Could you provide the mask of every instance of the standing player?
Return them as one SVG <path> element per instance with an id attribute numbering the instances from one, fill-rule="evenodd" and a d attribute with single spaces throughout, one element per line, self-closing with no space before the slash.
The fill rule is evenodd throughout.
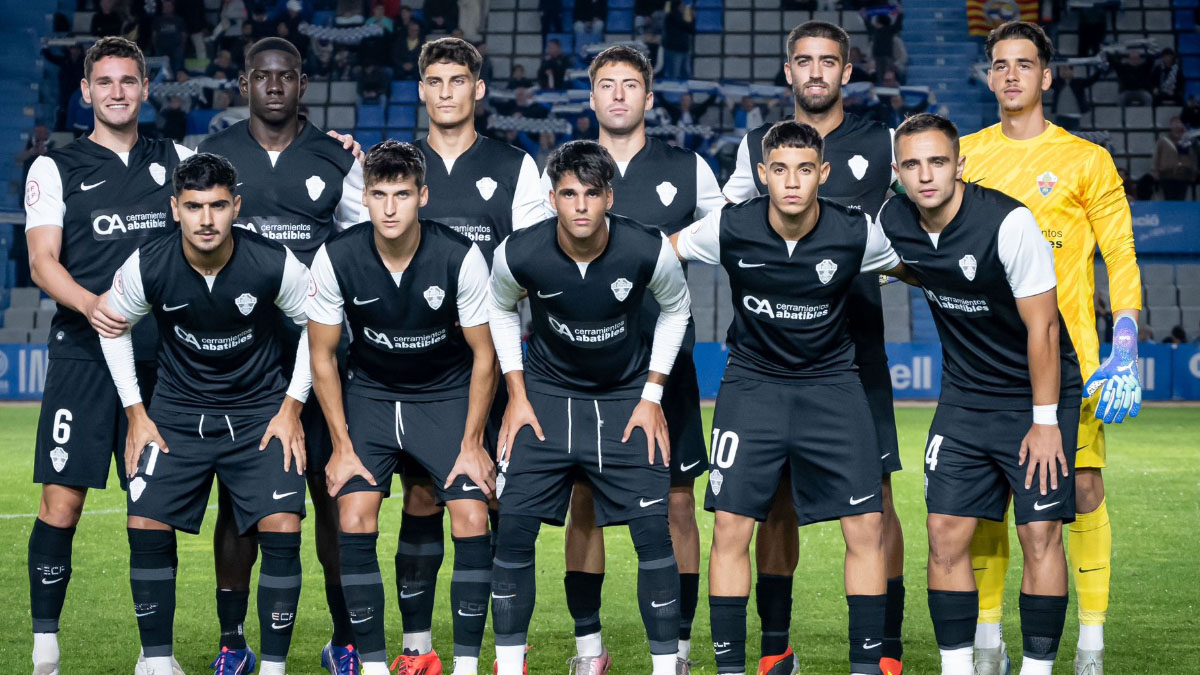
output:
<path id="1" fill-rule="evenodd" d="M 507 144 L 477 134 L 474 126 L 475 106 L 484 98 L 486 85 L 479 77 L 483 59 L 475 47 L 460 38 L 443 38 L 423 44 L 418 63 L 420 73 L 419 94 L 429 119 L 429 135 L 413 143 L 425 158 L 425 183 L 428 187 L 428 201 L 421 209 L 421 217 L 446 224 L 475 243 L 490 266 L 494 248 L 515 230 L 545 218 L 535 161 L 525 152 Z M 431 630 L 437 575 L 443 559 L 443 514 L 433 487 L 420 466 L 403 465 L 404 505 L 396 563 L 398 594 L 404 632 L 402 657 L 408 672 L 418 675 L 441 668 L 432 646 Z M 488 438 L 496 438 L 506 396 L 504 386 L 499 387 L 489 419 Z"/>
<path id="2" fill-rule="evenodd" d="M 205 139 L 198 150 L 226 156 L 237 168 L 241 180 L 242 208 L 235 224 L 286 245 L 307 266 L 320 246 L 340 229 L 367 219 L 362 207 L 362 172 L 353 154 L 298 113 L 307 82 L 299 52 L 288 40 L 268 37 L 251 45 L 246 52 L 246 73 L 238 79 L 242 95 L 248 101 L 251 117 Z M 325 575 L 325 594 L 334 627 L 332 638 L 322 652 L 322 665 L 332 673 L 347 674 L 347 648 L 353 637 L 339 579 L 336 502 L 327 493 L 323 468 L 331 453 L 329 434 L 315 400 L 302 411 L 310 470 L 307 476 L 315 513 L 316 549 Z M 218 650 L 230 650 L 237 658 L 250 658 L 242 629 L 248 606 L 250 578 L 257 549 L 253 534 L 239 538 L 228 493 L 221 483 L 217 526 L 214 533 L 217 580 L 217 610 L 221 635 Z M 283 330 L 296 342 L 301 331 L 288 321 Z"/>
<path id="3" fill-rule="evenodd" d="M 282 367 L 284 350 L 294 348 L 277 330 L 281 315 L 305 325 L 304 307 L 311 285 L 307 269 L 282 245 L 233 227 L 240 203 L 236 195 L 237 172 L 220 156 L 202 153 L 181 162 L 174 175 L 171 205 L 182 231 L 140 246 L 114 275 L 108 298 L 109 307 L 131 325 L 153 312 L 159 329 L 158 386 L 148 412 L 140 394 L 131 337 L 101 338 L 103 352 L 129 421 L 124 470 L 130 479 L 127 507 L 131 589 L 148 675 L 170 675 L 176 594 L 176 529 L 198 534 L 215 476 L 229 489 L 239 534 L 256 527 L 262 554 L 258 595 L 262 659 L 260 675 L 283 675 L 301 591 L 300 522 L 305 510 L 305 451 L 299 414 L 310 388 L 307 337 L 302 335 L 289 384 Z M 242 658 L 224 649 L 212 666 L 217 673 L 252 672 L 256 663 L 252 654 L 237 670 L 228 663 Z"/>
<path id="4" fill-rule="evenodd" d="M 791 121 L 775 123 L 763 138 L 759 178 L 768 188 L 768 194 L 712 213 L 675 236 L 679 258 L 723 265 L 729 276 L 736 313 L 727 338 L 730 355 L 715 409 L 706 509 L 715 513 L 709 580 L 712 634 L 718 673 L 745 673 L 746 610 L 750 585 L 749 545 L 756 522 L 765 520 L 783 482 L 799 525 L 839 519 L 846 544 L 845 583 L 849 613 L 850 672 L 855 675 L 880 675 L 887 585 L 882 515 L 882 463 L 868 401 L 855 364 L 855 348 L 846 325 L 852 290 L 862 272 L 885 272 L 903 277 L 905 270 L 882 232 L 861 212 L 818 197 L 819 186 L 831 170 L 822 158 L 823 139 L 814 127 Z"/>
<path id="5" fill-rule="evenodd" d="M 699 155 L 645 135 L 645 113 L 653 106 L 652 66 L 642 52 L 627 46 L 612 46 L 598 54 L 588 68 L 592 86 L 591 104 L 599 123 L 599 142 L 614 159 L 618 170 L 613 180 L 613 213 L 627 216 L 670 235 L 726 203 L 711 168 Z M 693 481 L 708 468 L 695 367 L 691 354 L 695 341 L 695 325 L 689 322 L 688 332 L 664 392 L 662 404 L 671 440 L 671 485 L 668 513 L 675 555 L 680 571 L 681 614 L 679 660 L 680 672 L 689 672 L 690 635 L 697 602 L 700 556 Z M 603 532 L 595 524 L 591 485 L 581 482 L 575 486 L 566 538 L 566 602 L 575 622 L 577 653 L 573 663 L 579 673 L 604 673 L 611 663 L 601 640 L 599 615 L 605 556 Z M 658 306 L 647 297 L 642 327 L 650 340 Z M 547 174 L 542 177 L 543 194 L 554 193 Z"/>
<path id="6" fill-rule="evenodd" d="M 821 185 L 820 196 L 873 215 L 882 206 L 893 180 L 890 132 L 886 126 L 843 111 L 841 88 L 851 78 L 852 66 L 848 61 L 849 37 L 841 27 L 811 20 L 796 27 L 788 36 L 785 73 L 794 95 L 794 120 L 814 126 L 824 139 L 824 159 L 830 166 L 828 179 Z M 904 603 L 903 566 L 903 535 L 893 502 L 890 474 L 901 469 L 895 426 L 891 382 L 884 345 L 882 304 L 877 277 L 865 274 L 855 280 L 848 309 L 848 325 L 855 348 L 855 360 L 870 406 L 883 465 L 883 523 L 887 561 L 887 605 L 882 664 L 885 675 L 900 675 L 903 648 L 901 638 Z M 792 581 L 798 558 L 797 530 L 785 482 L 766 521 L 760 525 L 756 546 L 758 570 L 756 598 L 762 625 L 761 675 L 790 675 L 798 667 L 788 643 L 791 611 Z M 766 193 L 766 185 L 756 170 L 762 161 L 761 140 L 771 125 L 765 124 L 747 134 L 738 150 L 737 168 L 724 187 L 725 196 L 736 203 Z"/>
<path id="7" fill-rule="evenodd" d="M 312 270 L 317 291 L 310 303 L 310 333 L 315 388 L 334 438 L 334 453 L 326 470 L 330 493 L 338 495 L 343 583 L 365 675 L 386 675 L 383 589 L 376 551 L 379 509 L 401 456 L 419 463 L 432 476 L 439 503 L 449 504 L 456 562 L 451 587 L 456 673 L 475 675 L 486 618 L 491 562 L 487 501 L 493 489 L 494 464 L 483 444 L 484 429 L 497 378 L 495 355 L 487 325 L 488 266 L 476 244 L 439 223 L 418 220 L 418 207 L 427 200 L 423 157 L 412 145 L 389 140 L 369 150 L 365 160 L 365 203 L 371 213 L 372 227 L 357 227 L 337 237 L 319 250 Z M 344 399 L 335 354 L 344 320 L 356 333 L 350 348 L 350 379 Z"/>
<path id="8" fill-rule="evenodd" d="M 979 600 L 971 568 L 970 541 L 980 519 L 1002 522 L 1011 496 L 1025 560 L 1020 600 L 1024 653 L 1021 675 L 1051 675 L 1067 607 L 1066 560 L 1062 545 L 1061 525 L 1074 519 L 1074 483 L 1070 476 L 1078 424 L 1081 381 L 1074 350 L 1058 309 L 1053 255 L 1030 210 L 1002 192 L 963 182 L 957 130 L 946 118 L 924 113 L 902 122 L 895 135 L 897 171 L 907 194 L 888 200 L 878 219 L 926 294 L 942 342 L 944 366 L 941 393 L 925 451 L 925 483 L 930 549 L 928 566 L 929 604 L 944 675 L 973 675 L 972 636 Z"/>
<path id="9" fill-rule="evenodd" d="M 1137 368 L 1137 325 L 1141 303 L 1141 287 L 1134 246 L 1130 209 L 1112 159 L 1107 151 L 1046 121 L 1042 108 L 1042 93 L 1050 88 L 1053 46 L 1041 28 L 1031 23 L 1011 22 L 992 30 L 985 45 L 990 64 L 988 83 L 999 103 L 1002 122 L 962 139 L 962 154 L 967 158 L 964 179 L 1006 193 L 1030 207 L 1054 251 L 1059 306 L 1077 353 L 1089 396 L 1081 410 L 1075 478 L 1076 516 L 1068 531 L 1068 549 L 1079 606 L 1080 631 L 1075 662 L 1077 675 L 1103 675 L 1103 628 L 1108 604 L 1111 552 L 1111 531 L 1101 470 L 1106 464 L 1106 444 L 1101 421 L 1116 423 L 1139 412 L 1141 391 Z M 976 641 L 976 659 L 981 675 L 998 675 L 1005 671 L 1007 659 L 1001 633 L 1003 589 L 1009 554 L 1007 523 L 981 522 L 971 548 L 980 594 L 980 610 Z M 1111 307 L 1116 318 L 1112 356 L 1101 365 L 1094 313 L 1094 253 L 1098 245 L 1108 268 Z"/>
<path id="10" fill-rule="evenodd" d="M 536 587 L 533 549 L 541 522 L 561 524 L 567 511 L 575 473 L 583 473 L 593 486 L 597 525 L 628 525 L 639 562 L 637 598 L 647 631 L 654 675 L 673 675 L 676 671 L 680 613 L 678 572 L 673 553 L 667 516 L 670 481 L 668 432 L 661 405 L 664 388 L 687 327 L 691 304 L 682 270 L 663 233 L 611 212 L 616 166 L 606 149 L 591 141 L 572 141 L 557 149 L 547 162 L 557 217 L 511 235 L 497 250 L 493 262 L 491 328 L 511 396 L 501 429 L 498 452 L 502 474 L 496 479 L 501 511 L 491 589 L 499 675 L 521 675 Z M 524 366 L 517 302 L 524 292 L 530 297 L 534 331 Z M 661 306 L 652 342 L 645 339 L 643 301 L 648 291 Z"/>
<path id="11" fill-rule="evenodd" d="M 43 485 L 38 515 L 29 540 L 28 567 L 34 642 L 34 675 L 55 675 L 60 671 L 57 632 L 72 568 L 72 542 L 89 488 L 104 489 L 114 455 L 121 466 L 126 425 L 116 391 L 104 365 L 97 334 L 113 337 L 130 327 L 124 319 L 100 301 L 116 269 L 142 243 L 176 228 L 168 210 L 171 194 L 170 177 L 180 159 L 192 152 L 167 140 L 144 139 L 138 135 L 137 119 L 149 91 L 143 55 L 136 45 L 121 37 L 100 38 L 87 52 L 80 87 L 84 101 L 92 105 L 95 130 L 89 135 L 37 159 L 30 168 L 25 194 L 30 265 L 35 283 L 58 303 L 50 330 L 49 363 L 36 444 L 34 481 Z M 134 331 L 135 351 L 149 398 L 154 382 L 153 364 L 156 337 L 152 321 Z"/>

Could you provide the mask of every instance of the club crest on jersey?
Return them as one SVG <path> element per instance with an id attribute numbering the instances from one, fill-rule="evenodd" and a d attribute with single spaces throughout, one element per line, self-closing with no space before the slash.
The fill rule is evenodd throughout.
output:
<path id="1" fill-rule="evenodd" d="M 818 263 L 815 267 L 818 277 L 822 284 L 828 284 L 836 272 L 838 267 L 831 259 L 825 259 Z"/>
<path id="2" fill-rule="evenodd" d="M 257 298 L 249 293 L 243 293 L 235 299 L 235 303 L 239 311 L 244 315 L 248 316 L 256 306 Z"/>
<path id="3" fill-rule="evenodd" d="M 713 469 L 710 473 L 709 483 L 714 495 L 719 495 L 721 489 L 723 484 L 723 476 L 719 469 Z"/>
<path id="4" fill-rule="evenodd" d="M 668 181 L 665 181 L 656 186 L 656 191 L 663 205 L 668 206 L 672 203 L 678 191 L 674 185 Z"/>
<path id="5" fill-rule="evenodd" d="M 149 168 L 149 172 L 154 181 L 160 186 L 164 185 L 166 177 L 166 171 L 164 166 L 156 162 L 150 164 Z"/>
<path id="6" fill-rule="evenodd" d="M 1037 177 L 1037 183 L 1038 189 L 1042 196 L 1044 197 L 1048 197 L 1058 182 L 1058 177 L 1053 173 L 1048 171 Z"/>
<path id="7" fill-rule="evenodd" d="M 137 476 L 128 484 L 131 501 L 137 502 L 146 487 L 146 481 L 141 476 Z"/>
<path id="8" fill-rule="evenodd" d="M 439 309 L 443 302 L 446 293 L 439 287 L 435 285 L 426 289 L 423 294 L 424 298 L 432 309 L 435 310 Z"/>
<path id="9" fill-rule="evenodd" d="M 69 454 L 61 447 L 55 447 L 50 453 L 50 457 L 55 471 L 61 473 L 69 458 Z"/>
<path id="10" fill-rule="evenodd" d="M 611 290 L 618 301 L 623 302 L 628 296 L 633 286 L 633 285 L 630 281 L 623 277 L 614 281 L 610 286 Z"/>
<path id="11" fill-rule="evenodd" d="M 869 161 L 861 155 L 856 154 L 848 160 L 848 165 L 852 173 L 856 179 L 860 180 L 864 177 L 869 166 Z"/>
<path id="12" fill-rule="evenodd" d="M 312 175 L 304 182 L 309 196 L 312 201 L 316 201 L 322 193 L 325 187 L 325 183 L 318 175 Z"/>
<path id="13" fill-rule="evenodd" d="M 959 261 L 959 266 L 967 280 L 973 281 L 976 275 L 977 267 L 977 262 L 974 256 L 970 254 L 966 254 Z"/>
<path id="14" fill-rule="evenodd" d="M 486 201 L 491 199 L 498 185 L 491 177 L 486 176 L 476 181 L 475 185 L 482 198 Z"/>

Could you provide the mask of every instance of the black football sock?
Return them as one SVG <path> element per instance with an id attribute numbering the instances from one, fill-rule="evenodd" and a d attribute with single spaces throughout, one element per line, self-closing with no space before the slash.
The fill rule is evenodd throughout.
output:
<path id="1" fill-rule="evenodd" d="M 746 668 L 745 663 L 746 624 L 748 596 L 717 596 L 709 595 L 712 638 L 718 673 L 744 673 Z"/>
<path id="2" fill-rule="evenodd" d="M 781 655 L 786 652 L 789 642 L 790 620 L 792 600 L 793 576 L 788 576 L 759 573 L 755 589 L 757 609 L 761 623 L 761 637 L 760 654 L 761 658 Z"/>
<path id="3" fill-rule="evenodd" d="M 902 630 L 905 595 L 904 579 L 902 575 L 887 580 L 886 606 L 885 615 L 883 657 L 902 660 L 903 649 L 902 638 Z"/>
<path id="4" fill-rule="evenodd" d="M 575 571 L 567 571 L 564 578 L 567 607 L 574 621 L 574 631 L 576 638 L 601 632 L 600 607 L 604 573 L 597 574 Z"/>
<path id="5" fill-rule="evenodd" d="M 261 556 L 257 602 L 260 626 L 261 652 L 260 658 L 265 662 L 285 662 L 290 647 L 301 589 L 302 573 L 300 556 L 301 536 L 299 532 L 260 532 L 258 536 Z"/>
<path id="6" fill-rule="evenodd" d="M 628 525 L 638 559 L 637 597 L 640 611 L 646 629 L 651 654 L 676 654 L 678 650 L 680 619 L 679 586 L 679 574 L 672 546 L 667 518 L 663 516 L 648 516 L 631 520 Z"/>
<path id="7" fill-rule="evenodd" d="M 220 642 L 219 647 L 235 650 L 245 649 L 247 645 L 244 634 L 244 620 L 248 607 L 249 591 L 243 590 L 217 589 L 216 594 L 216 607 L 220 630 Z"/>
<path id="8" fill-rule="evenodd" d="M 699 574 L 693 573 L 679 573 L 680 591 L 680 623 L 679 640 L 690 640 L 692 627 L 698 602 Z"/>
<path id="9" fill-rule="evenodd" d="M 1020 593 L 1019 602 L 1024 649 L 1023 654 L 1026 658 L 1053 662 L 1056 658 L 1063 629 L 1068 602 L 1067 595 L 1058 596 L 1036 595 Z"/>
<path id="10" fill-rule="evenodd" d="M 877 675 L 881 672 L 879 663 L 882 656 L 883 637 L 885 621 L 886 595 L 847 595 L 850 672 L 868 675 Z"/>
<path id="11" fill-rule="evenodd" d="M 978 591 L 946 591 L 929 589 L 928 594 L 928 603 L 936 640 L 939 650 L 948 651 L 972 647 L 974 643 L 975 629 L 978 616 Z"/>
<path id="12" fill-rule="evenodd" d="M 492 570 L 491 589 L 493 624 L 496 648 L 526 645 L 529 622 L 532 617 L 536 596 L 535 545 L 540 524 L 540 519 L 526 516 L 510 515 L 501 519 L 498 549 Z"/>
<path id="13" fill-rule="evenodd" d="M 384 625 L 385 601 L 384 588 L 377 555 L 378 533 L 353 533 L 339 532 L 341 578 L 345 601 L 354 635 L 353 642 L 363 662 L 387 662 Z"/>
<path id="14" fill-rule="evenodd" d="M 354 641 L 354 634 L 347 608 L 342 586 L 327 583 L 325 587 L 325 594 L 333 625 L 333 631 L 331 642 L 332 646 L 345 647 L 351 645 Z"/>
<path id="15" fill-rule="evenodd" d="M 453 538 L 455 553 L 454 567 L 450 587 L 451 607 L 453 611 L 454 657 L 479 657 L 487 615 L 490 587 L 492 562 L 490 533 L 474 537 Z"/>
<path id="16" fill-rule="evenodd" d="M 28 545 L 28 569 L 33 633 L 57 633 L 72 569 L 71 564 L 72 542 L 76 527 L 60 528 L 50 525 L 39 519 L 35 519 Z"/>
<path id="17" fill-rule="evenodd" d="M 443 515 L 417 516 L 403 513 L 397 553 L 395 558 L 399 608 L 401 612 L 403 633 L 417 633 L 431 630 L 437 576 L 444 557 L 443 528 Z"/>
<path id="18" fill-rule="evenodd" d="M 130 583 L 143 653 L 147 658 L 172 656 L 173 646 L 173 624 L 175 612 L 176 571 L 174 566 L 176 558 L 176 540 L 174 530 L 150 530 L 127 528 L 130 551 Z"/>
<path id="19" fill-rule="evenodd" d="M 497 545 L 497 539 L 499 528 L 499 508 L 493 509 L 489 507 L 488 514 L 490 531 L 489 532 L 492 557 L 494 558 Z"/>

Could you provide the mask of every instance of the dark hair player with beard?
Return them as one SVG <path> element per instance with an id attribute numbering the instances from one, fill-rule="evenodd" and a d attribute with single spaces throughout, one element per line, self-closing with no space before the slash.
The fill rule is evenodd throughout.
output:
<path id="1" fill-rule="evenodd" d="M 821 186 L 821 197 L 874 216 L 882 205 L 894 180 L 890 132 L 886 126 L 844 111 L 840 87 L 850 82 L 853 66 L 848 62 L 849 37 L 840 26 L 811 20 L 794 28 L 787 38 L 785 74 L 794 94 L 794 119 L 812 126 L 824 137 L 824 159 L 829 165 L 829 176 Z M 882 303 L 876 275 L 865 274 L 856 279 L 848 306 L 849 331 L 855 348 L 855 361 L 867 395 L 883 463 L 883 515 L 888 584 L 882 667 L 885 675 L 899 675 L 902 668 L 901 624 L 903 617 L 903 533 L 893 505 L 890 474 L 901 469 L 896 435 L 890 375 L 884 348 Z M 792 575 L 798 562 L 798 539 L 795 519 L 783 486 L 766 521 L 760 525 L 756 546 L 758 571 L 757 602 L 763 633 L 759 671 L 771 675 L 788 675 L 798 666 L 787 642 L 790 624 Z M 771 124 L 765 124 L 749 132 L 739 147 L 736 170 L 724 187 L 725 196 L 735 203 L 767 193 L 756 168 L 762 164 L 762 140 Z"/>
<path id="2" fill-rule="evenodd" d="M 350 149 L 354 143 L 346 137 L 332 138 L 298 113 L 307 84 L 299 52 L 289 41 L 268 37 L 251 45 L 246 52 L 246 73 L 238 79 L 242 95 L 249 101 L 251 117 L 203 140 L 198 149 L 227 157 L 239 171 L 242 208 L 234 224 L 288 246 L 302 263 L 309 265 L 320 246 L 342 229 L 368 219 L 362 204 L 363 172 Z M 352 665 L 348 647 L 353 638 L 340 583 L 337 531 L 337 506 L 324 485 L 324 468 L 333 450 L 320 408 L 313 400 L 302 412 L 310 470 L 307 474 L 314 508 L 317 554 L 325 573 L 326 597 L 335 630 L 321 655 L 322 665 L 333 674 L 344 675 Z M 234 527 L 228 492 L 220 487 L 217 526 L 214 535 L 221 658 L 231 665 L 252 659 L 241 628 L 247 611 L 250 576 L 257 548 L 253 534 L 239 537 Z M 288 321 L 280 326 L 294 342 L 299 339 L 299 329 Z"/>

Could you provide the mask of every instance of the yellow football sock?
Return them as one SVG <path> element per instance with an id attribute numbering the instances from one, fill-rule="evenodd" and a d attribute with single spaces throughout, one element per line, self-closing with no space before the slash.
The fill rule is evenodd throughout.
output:
<path id="1" fill-rule="evenodd" d="M 1106 503 L 1103 499 L 1098 508 L 1090 513 L 1076 515 L 1076 520 L 1069 525 L 1068 540 L 1068 551 L 1078 602 L 1080 623 L 1084 625 L 1104 625 L 1109 598 L 1112 542 L 1112 533 Z"/>
<path id="2" fill-rule="evenodd" d="M 1008 516 L 1006 512 L 1003 523 L 980 519 L 972 541 L 970 549 L 977 588 L 979 596 L 979 623 L 1001 623 L 1003 612 L 1003 599 L 1006 573 L 1009 561 L 1009 545 Z"/>

